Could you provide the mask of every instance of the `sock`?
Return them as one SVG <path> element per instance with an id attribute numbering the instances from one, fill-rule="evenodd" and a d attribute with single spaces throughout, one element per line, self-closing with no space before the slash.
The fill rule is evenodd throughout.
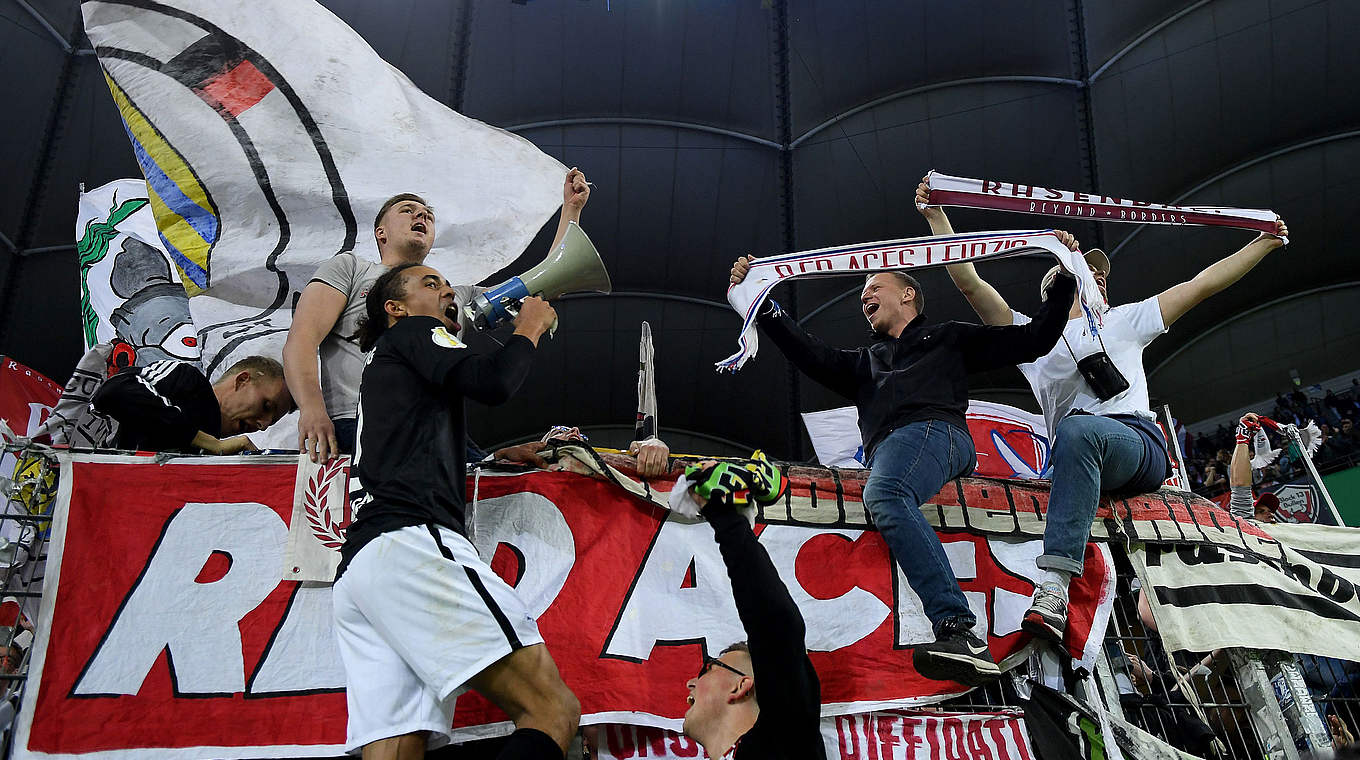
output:
<path id="1" fill-rule="evenodd" d="M 1066 571 L 1049 569 L 1051 570 L 1043 570 L 1043 574 L 1040 580 L 1041 583 L 1052 583 L 1060 586 L 1064 594 L 1067 593 L 1071 580 L 1072 574 Z"/>
<path id="2" fill-rule="evenodd" d="M 505 745 L 497 756 L 497 760 L 564 760 L 564 753 L 553 738 L 540 730 L 529 728 L 521 728 L 512 733 Z"/>

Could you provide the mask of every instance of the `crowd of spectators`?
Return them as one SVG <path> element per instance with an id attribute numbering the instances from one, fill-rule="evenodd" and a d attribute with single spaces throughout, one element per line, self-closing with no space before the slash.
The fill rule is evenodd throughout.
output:
<path id="1" fill-rule="evenodd" d="M 1299 388 L 1277 394 L 1273 407 L 1255 410 L 1282 424 L 1290 423 L 1303 427 L 1311 420 L 1317 424 L 1324 440 L 1312 459 L 1321 472 L 1360 464 L 1360 379 L 1354 379 L 1349 388 L 1339 392 L 1328 390 L 1323 394 L 1318 386 L 1312 386 L 1313 396 Z M 1223 424 L 1211 432 L 1187 434 L 1183 442 L 1185 458 L 1192 490 L 1208 498 L 1228 491 L 1227 474 L 1234 442 L 1234 430 Z M 1304 476 L 1303 466 L 1297 449 L 1272 433 L 1271 446 L 1282 450 L 1275 462 L 1253 474 L 1257 488 L 1288 482 Z"/>

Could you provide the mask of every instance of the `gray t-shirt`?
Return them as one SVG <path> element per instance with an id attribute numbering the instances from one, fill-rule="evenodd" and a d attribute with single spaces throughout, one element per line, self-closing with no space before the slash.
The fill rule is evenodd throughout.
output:
<path id="1" fill-rule="evenodd" d="M 324 338 L 319 348 L 321 389 L 328 416 L 333 420 L 356 418 L 360 381 L 364 365 L 364 356 L 358 345 L 358 324 L 365 316 L 365 300 L 370 289 L 388 267 L 379 263 L 359 258 L 351 252 L 341 252 L 320 266 L 311 281 L 324 283 L 345 295 L 346 304 L 330 333 Z M 485 288 L 455 284 L 454 289 L 459 310 Z M 467 320 L 460 319 L 459 339 L 463 336 L 462 323 Z"/>

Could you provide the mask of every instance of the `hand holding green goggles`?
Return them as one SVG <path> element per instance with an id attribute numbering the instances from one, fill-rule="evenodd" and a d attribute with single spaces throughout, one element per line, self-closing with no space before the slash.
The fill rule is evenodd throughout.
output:
<path id="1" fill-rule="evenodd" d="M 707 501 L 715 495 L 734 504 L 744 504 L 751 500 L 763 505 L 777 502 L 784 494 L 787 488 L 787 479 L 776 465 L 768 460 L 758 449 L 746 463 L 720 462 L 708 460 L 686 467 L 685 477 L 692 482 L 695 494 Z"/>

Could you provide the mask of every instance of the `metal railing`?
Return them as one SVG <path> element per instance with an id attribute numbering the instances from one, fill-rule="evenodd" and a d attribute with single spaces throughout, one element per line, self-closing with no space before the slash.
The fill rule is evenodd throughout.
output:
<path id="1" fill-rule="evenodd" d="M 1117 571 L 1116 599 L 1095 673 L 1079 679 L 1078 693 L 1100 700 L 1105 711 L 1186 752 L 1208 758 L 1269 758 L 1273 760 L 1299 760 L 1309 751 L 1330 750 L 1332 736 L 1345 741 L 1360 727 L 1360 662 L 1238 650 L 1211 652 L 1165 652 L 1149 613 L 1140 614 L 1138 583 L 1122 546 L 1110 544 Z M 17 451 L 18 462 L 10 477 L 0 477 L 5 507 L 0 515 L 0 594 L 40 627 L 45 621 L 36 619 L 46 557 L 50 514 L 57 488 L 58 463 L 48 448 Z M 13 718 L 23 694 L 29 659 L 23 623 L 0 627 L 0 730 L 5 731 L 0 758 L 9 758 Z M 1025 688 L 1015 677 L 1010 677 L 939 705 L 941 709 L 974 711 L 1022 707 Z"/>
<path id="2" fill-rule="evenodd" d="M 13 722 L 25 687 L 30 657 L 34 622 L 38 608 L 46 559 L 47 540 L 50 532 L 50 512 L 56 494 L 59 465 L 50 455 L 38 450 L 20 450 L 14 453 L 13 469 L 0 475 L 0 492 L 4 502 L 0 512 L 0 601 L 0 688 L 0 728 L 3 732 L 2 755 L 7 758 L 11 752 Z M 5 456 L 5 465 L 9 464 L 10 456 Z"/>
<path id="3" fill-rule="evenodd" d="M 1116 695 L 1105 694 L 1107 702 L 1116 701 L 1125 719 L 1183 751 L 1203 757 L 1259 757 L 1262 743 L 1252 719 L 1252 708 L 1244 698 L 1226 652 L 1197 653 L 1165 651 L 1146 606 L 1140 605 L 1140 591 L 1127 562 L 1119 562 L 1118 591 L 1105 641 L 1104 657 L 1112 677 L 1104 683 L 1113 685 Z"/>

